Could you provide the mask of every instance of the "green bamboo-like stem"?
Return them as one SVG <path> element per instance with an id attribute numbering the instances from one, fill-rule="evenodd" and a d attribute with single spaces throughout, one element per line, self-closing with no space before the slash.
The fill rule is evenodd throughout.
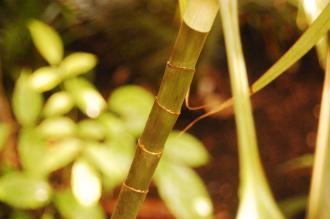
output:
<path id="1" fill-rule="evenodd" d="M 219 0 L 220 4 L 220 12 L 222 20 L 225 41 L 233 96 L 236 123 L 238 135 L 239 153 L 240 179 L 240 203 L 237 218 L 248 218 L 261 219 L 265 218 L 274 219 L 282 219 L 283 217 L 277 207 L 267 183 L 262 167 L 258 151 L 256 137 L 255 128 L 250 100 L 247 73 L 240 39 L 238 18 L 237 5 L 237 0 Z"/>
<path id="2" fill-rule="evenodd" d="M 165 142 L 175 123 L 179 115 L 186 94 L 190 86 L 198 59 L 218 9 L 218 6 L 215 0 L 194 0 L 189 3 L 186 11 L 170 58 L 167 64 L 160 89 L 154 103 L 146 125 L 141 137 L 140 137 L 134 158 L 130 168 L 128 176 L 121 189 L 117 203 L 111 218 L 114 219 L 132 219 L 136 217 L 141 206 L 146 196 L 151 179 L 161 156 Z"/>
<path id="3" fill-rule="evenodd" d="M 322 96 L 321 108 L 316 145 L 316 149 L 314 161 L 310 194 L 307 212 L 307 219 L 326 219 L 330 218 L 330 204 L 329 200 L 330 192 L 329 188 L 330 182 L 330 176 L 329 172 L 330 168 L 330 52 L 328 49 L 326 70 Z"/>

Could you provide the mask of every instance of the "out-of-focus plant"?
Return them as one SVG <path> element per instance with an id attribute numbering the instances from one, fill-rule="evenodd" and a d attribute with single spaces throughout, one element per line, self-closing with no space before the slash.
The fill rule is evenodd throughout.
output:
<path id="1" fill-rule="evenodd" d="M 234 100 L 235 115 L 237 128 L 239 149 L 240 173 L 240 185 L 239 189 L 240 203 L 236 219 L 250 218 L 261 219 L 265 218 L 280 219 L 285 218 L 279 210 L 272 195 L 262 168 L 259 156 L 252 112 L 249 94 L 249 89 L 245 62 L 240 39 L 238 17 L 237 0 L 220 0 L 220 9 L 225 39 L 226 49 L 228 56 L 228 62 L 230 73 L 231 83 Z"/>
<path id="2" fill-rule="evenodd" d="M 126 175 L 133 155 L 136 138 L 142 131 L 153 102 L 153 96 L 142 88 L 137 86 L 125 86 L 114 90 L 107 101 L 102 96 L 96 89 L 93 84 L 82 76 L 92 70 L 98 62 L 95 55 L 83 52 L 75 52 L 64 57 L 63 44 L 58 34 L 49 26 L 39 20 L 31 20 L 28 25 L 34 44 L 41 55 L 49 64 L 32 71 L 24 68 L 16 82 L 12 100 L 12 105 L 15 117 L 20 126 L 18 133 L 18 159 L 22 168 L 3 171 L 0 178 L 0 200 L 8 205 L 11 218 L 26 217 L 40 217 L 29 212 L 32 209 L 43 209 L 42 218 L 54 218 L 58 213 L 64 218 L 105 218 L 105 212 L 100 203 L 101 197 L 110 198 L 112 192 L 123 180 Z M 197 214 L 212 214 L 212 204 L 200 177 L 190 168 L 204 165 L 210 157 L 201 143 L 191 135 L 187 134 L 178 138 L 177 133 L 173 132 L 167 144 L 168 150 L 165 155 L 162 171 L 166 177 L 157 178 L 156 184 L 165 202 L 173 213 L 179 217 L 193 218 Z M 2 123 L 0 127 L 0 148 L 6 147 L 5 143 L 9 132 L 8 124 Z M 173 191 L 168 189 L 168 180 L 179 183 L 175 186 L 189 188 L 196 192 L 192 194 L 180 189 Z M 179 171 L 175 175 L 170 168 L 175 168 Z M 201 213 L 200 205 L 204 206 Z M 187 201 L 178 203 L 181 199 Z M 173 148 L 180 147 L 181 151 Z M 199 185 L 197 189 L 192 185 Z"/>
<path id="3" fill-rule="evenodd" d="M 169 133 L 166 149 L 155 173 L 154 181 L 163 200 L 177 218 L 210 218 L 213 212 L 211 201 L 201 180 L 191 167 L 197 167 L 206 163 L 210 157 L 198 140 L 187 134 L 180 135 L 176 132 L 169 132 L 176 119 L 161 119 L 166 113 L 154 113 L 150 123 L 157 121 L 171 121 L 166 134 L 155 133 L 165 131 L 150 125 L 148 131 L 143 132 L 143 128 L 154 100 L 154 110 L 161 108 L 171 116 L 177 116 L 185 91 L 180 93 L 180 101 L 169 98 L 179 86 L 162 87 L 165 95 L 156 100 L 147 92 L 140 87 L 132 86 L 121 87 L 113 92 L 107 102 L 90 81 L 81 76 L 94 68 L 98 60 L 93 54 L 80 52 L 70 54 L 64 57 L 63 43 L 55 31 L 40 21 L 32 20 L 29 24 L 29 30 L 36 48 L 49 65 L 35 70 L 23 69 L 15 84 L 12 102 L 13 111 L 20 126 L 17 132 L 20 169 L 1 167 L 0 188 L 0 199 L 10 213 L 10 218 L 30 218 L 34 216 L 44 218 L 54 218 L 58 213 L 64 218 L 105 218 L 105 213 L 100 204 L 101 197 L 110 197 L 113 190 L 124 180 L 133 157 L 136 140 L 142 133 L 153 133 L 141 139 L 162 144 Z M 328 218 L 329 203 L 327 199 L 329 131 L 329 67 L 326 63 L 328 42 L 326 35 L 330 28 L 330 5 L 325 1 L 301 1 L 309 27 L 288 51 L 248 89 L 244 61 L 238 36 L 237 1 L 220 0 L 221 14 L 223 20 L 234 99 L 226 102 L 210 113 L 215 112 L 234 102 L 237 119 L 241 175 L 241 201 L 237 218 L 282 218 L 271 195 L 261 168 L 255 136 L 249 100 L 248 96 L 261 90 L 283 73 L 317 43 L 320 62 L 326 70 L 311 190 L 307 212 L 309 218 Z M 202 41 L 196 48 L 183 50 L 171 59 L 177 66 L 170 62 L 167 71 L 167 76 L 175 78 L 178 72 L 192 71 L 200 51 Z M 187 40 L 198 39 L 198 35 L 209 31 L 210 24 L 196 22 L 194 13 L 188 13 L 186 20 L 195 29 L 190 32 L 185 23 L 176 46 L 184 48 Z M 142 204 L 146 191 L 123 184 L 124 190 L 141 193 L 143 197 L 131 196 L 134 202 L 122 202 L 121 209 L 132 209 L 132 215 L 136 215 L 136 208 L 129 206 L 133 203 Z M 0 123 L 0 149 L 6 147 L 6 141 L 12 128 L 9 124 Z M 289 217 L 299 207 L 304 206 L 307 197 L 300 197 L 284 204 L 293 208 L 285 211 Z M 159 156 L 158 152 L 150 151 L 138 142 L 146 155 Z M 306 160 L 301 159 L 290 164 L 295 168 L 306 164 Z M 185 12 L 187 1 L 180 1 L 180 11 Z M 148 171 L 148 180 L 142 180 L 146 189 L 153 171 Z M 170 105 L 175 104 L 175 110 L 163 105 L 162 101 Z M 147 157 L 142 165 L 148 166 L 151 159 Z M 218 8 L 214 4 L 210 11 L 215 13 Z M 194 11 L 199 12 L 200 7 L 194 6 Z M 186 92 L 189 83 L 183 83 Z M 152 137 L 161 135 L 161 141 Z M 31 209 L 43 209 L 30 213 Z M 191 79 L 179 78 L 186 82 Z M 204 1 L 195 0 L 202 5 Z M 140 162 L 136 162 L 137 170 Z M 307 163 L 311 163 L 310 156 Z"/>

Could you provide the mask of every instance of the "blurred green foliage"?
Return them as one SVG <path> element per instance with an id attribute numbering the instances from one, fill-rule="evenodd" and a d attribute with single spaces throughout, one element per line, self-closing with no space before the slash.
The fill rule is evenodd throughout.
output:
<path id="1" fill-rule="evenodd" d="M 120 87 L 113 91 L 107 101 L 90 81 L 82 75 L 93 70 L 97 62 L 96 56 L 90 53 L 74 52 L 64 57 L 63 43 L 57 32 L 46 24 L 38 20 L 31 20 L 28 24 L 32 38 L 38 52 L 48 62 L 50 66 L 43 66 L 35 70 L 23 69 L 16 82 L 12 98 L 12 105 L 15 117 L 20 126 L 18 133 L 18 150 L 19 160 L 22 170 L 11 170 L 1 173 L 0 182 L 0 200 L 7 205 L 7 210 L 12 218 L 57 218 L 57 214 L 64 218 L 70 219 L 85 218 L 104 218 L 107 213 L 101 205 L 101 198 L 110 200 L 112 191 L 121 184 L 126 177 L 134 152 L 137 137 L 141 134 L 154 100 L 153 96 L 143 88 L 131 85 Z M 180 218 L 208 218 L 212 213 L 212 204 L 205 187 L 199 177 L 191 168 L 206 164 L 209 157 L 201 142 L 191 135 L 185 134 L 179 137 L 177 132 L 172 133 L 167 144 L 167 150 L 164 156 L 162 167 L 157 170 L 158 174 L 156 184 L 165 202 L 170 208 L 174 215 Z M 1 124 L 0 143 L 4 145 L 8 133 L 6 124 Z M 167 187 L 169 181 L 173 183 L 172 188 L 176 187 L 175 194 L 170 193 Z M 30 209 L 44 209 L 41 211 L 31 212 Z M 178 200 L 187 200 L 178 205 Z M 186 193 L 187 189 L 195 192 Z M 40 212 L 47 212 L 40 216 Z"/>
<path id="2" fill-rule="evenodd" d="M 137 136 L 141 133 L 153 101 L 153 96 L 142 88 L 135 86 L 126 86 L 113 90 L 107 101 L 104 96 L 89 79 L 98 63 L 101 71 L 114 74 L 103 74 L 104 81 L 100 80 L 96 83 L 109 83 L 109 77 L 115 78 L 115 73 L 122 66 L 129 66 L 129 74 L 134 74 L 133 79 L 121 78 L 112 84 L 118 85 L 129 80 L 140 81 L 141 74 L 156 87 L 155 81 L 159 81 L 161 71 L 176 33 L 179 18 L 175 0 L 123 0 L 117 1 L 83 0 L 84 5 L 72 0 L 41 1 L 37 0 L 2 0 L 0 4 L 0 32 L 1 60 L 6 83 L 15 81 L 14 92 L 10 92 L 12 86 L 6 86 L 8 94 L 12 99 L 12 108 L 20 128 L 17 133 L 19 162 L 22 170 L 1 166 L 0 189 L 0 201 L 5 204 L 0 206 L 0 218 L 41 218 L 46 219 L 58 217 L 67 218 L 104 218 L 106 214 L 101 206 L 99 192 L 104 199 L 111 198 L 111 194 L 125 178 L 133 155 Z M 173 132 L 169 137 L 163 159 L 156 173 L 155 183 L 161 196 L 175 216 L 179 218 L 208 218 L 212 213 L 212 206 L 205 188 L 201 180 L 192 168 L 206 164 L 210 158 L 203 146 L 195 137 L 187 134 L 180 136 L 178 132 Z M 299 28 L 304 29 L 309 22 L 304 14 L 303 9 L 299 0 L 282 1 L 242 0 L 240 4 L 243 23 L 253 29 L 263 31 L 264 50 L 271 50 L 268 54 L 271 60 L 276 59 L 292 40 L 295 35 L 288 32 L 288 25 L 295 30 L 296 20 Z M 95 185 L 94 200 L 89 207 L 81 203 L 82 198 L 74 187 L 84 188 L 84 178 L 79 178 L 79 170 L 82 165 L 90 180 L 88 185 Z M 53 29 L 38 20 L 29 20 L 33 18 L 40 18 L 57 27 L 60 32 L 68 51 L 77 49 L 77 44 L 83 42 L 83 46 L 101 56 L 103 61 L 98 62 L 96 55 L 85 52 L 66 53 L 61 39 Z M 0 123 L 0 149 L 5 148 L 8 135 L 12 127 L 4 123 Z M 283 166 L 287 169 L 310 165 L 311 160 L 309 156 Z M 304 197 L 297 200 L 287 202 L 284 206 L 294 205 L 289 215 L 296 213 L 295 203 L 301 207 L 307 201 Z M 180 10 L 184 10 L 186 1 L 180 1 Z M 218 43 L 215 39 L 210 47 L 216 48 Z M 73 184 L 70 180 L 74 174 L 77 178 Z M 34 66 L 33 71 L 21 66 Z M 259 16 L 260 9 L 265 10 L 263 15 Z M 31 47 L 32 40 L 37 50 Z"/>

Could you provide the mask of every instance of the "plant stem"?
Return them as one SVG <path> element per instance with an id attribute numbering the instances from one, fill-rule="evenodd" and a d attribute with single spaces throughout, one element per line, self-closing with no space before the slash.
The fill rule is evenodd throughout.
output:
<path id="1" fill-rule="evenodd" d="M 256 137 L 255 128 L 250 99 L 250 93 L 248 84 L 247 73 L 240 38 L 237 5 L 237 0 L 219 0 L 220 4 L 220 12 L 222 20 L 230 74 L 230 78 L 233 96 L 236 123 L 238 135 L 239 153 L 240 179 L 240 203 L 237 218 L 250 218 L 259 219 L 263 218 L 278 219 L 282 219 L 283 217 L 277 207 L 267 183 L 262 167 L 259 155 Z"/>
<path id="2" fill-rule="evenodd" d="M 314 163 L 308 207 L 307 212 L 307 219 L 326 219 L 330 218 L 330 203 L 329 199 L 330 191 L 329 189 L 330 177 L 329 171 L 330 167 L 330 100 L 330 50 L 328 49 L 326 70 L 325 75 L 321 105 L 321 109 L 320 113 L 316 145 L 316 149 L 314 157 Z"/>
<path id="3" fill-rule="evenodd" d="M 1 155 L 1 160 L 6 164 L 16 167 L 20 164 L 17 163 L 19 163 L 16 151 L 16 134 L 18 127 L 13 117 L 10 107 L 10 105 L 6 96 L 3 80 L 4 75 L 2 69 L 1 56 L 0 58 L 0 122 L 3 122 L 9 125 L 10 131 L 9 135 L 6 141 L 6 146 L 3 150 L 2 154 Z"/>
<path id="4" fill-rule="evenodd" d="M 171 56 L 167 64 L 162 82 L 144 130 L 139 140 L 134 159 L 131 165 L 128 176 L 121 189 L 116 207 L 111 218 L 114 219 L 127 219 L 136 218 L 138 211 L 142 204 L 147 194 L 149 185 L 162 153 L 164 144 L 176 121 L 180 113 L 181 107 L 194 75 L 195 67 L 209 31 L 213 23 L 216 14 L 218 10 L 218 6 L 215 0 L 195 0 L 190 2 L 184 16 L 184 21 L 181 25 Z"/>

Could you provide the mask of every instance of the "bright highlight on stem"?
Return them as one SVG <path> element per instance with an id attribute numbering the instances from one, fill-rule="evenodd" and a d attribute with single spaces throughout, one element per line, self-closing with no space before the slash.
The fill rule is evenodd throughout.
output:
<path id="1" fill-rule="evenodd" d="M 213 0 L 191 0 L 191 3 L 189 3 L 186 11 L 183 17 L 184 22 L 191 28 L 197 31 L 202 32 L 209 32 L 211 28 L 216 15 L 218 10 L 218 6 L 217 1 Z"/>
<path id="2" fill-rule="evenodd" d="M 262 168 L 257 146 L 255 129 L 254 124 L 250 100 L 246 68 L 242 50 L 239 32 L 239 28 L 237 6 L 237 0 L 220 0 L 220 9 L 223 26 L 227 54 L 229 67 L 232 90 L 234 98 L 234 105 L 236 122 L 238 135 L 239 151 L 240 177 L 240 203 L 237 218 L 240 219 L 262 219 L 266 218 L 271 219 L 280 219 L 284 218 L 278 208 L 269 188 Z"/>
<path id="3" fill-rule="evenodd" d="M 119 196 L 117 205 L 113 212 L 112 219 L 132 219 L 136 217 L 141 206 L 148 192 L 148 188 L 157 165 L 162 153 L 165 142 L 175 123 L 179 115 L 185 97 L 189 89 L 194 73 L 196 64 L 208 33 L 215 17 L 218 9 L 216 0 L 191 0 L 188 4 L 184 17 L 184 21 L 181 26 L 170 58 L 167 64 L 161 85 L 143 133 L 138 142 L 135 155 L 128 176 L 123 185 Z"/>

